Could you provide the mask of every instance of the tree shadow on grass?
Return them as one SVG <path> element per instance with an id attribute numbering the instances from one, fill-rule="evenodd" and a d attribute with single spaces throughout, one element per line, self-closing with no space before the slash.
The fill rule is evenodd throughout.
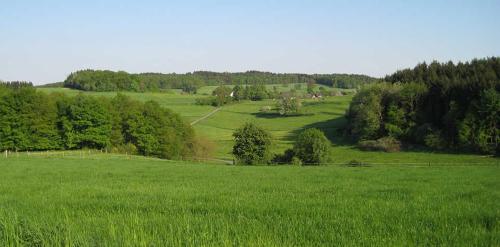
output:
<path id="1" fill-rule="evenodd" d="M 258 118 L 272 119 L 283 118 L 289 118 L 298 117 L 311 116 L 315 114 L 311 113 L 295 114 L 283 116 L 276 112 L 255 112 L 257 113 L 252 113 L 250 114 Z"/>
<path id="2" fill-rule="evenodd" d="M 335 145 L 352 145 L 355 143 L 351 139 L 345 135 L 345 128 L 347 125 L 347 120 L 343 117 L 336 117 L 338 118 L 333 118 L 325 121 L 317 122 L 303 126 L 302 128 L 294 130 L 284 138 L 289 141 L 294 141 L 299 133 L 307 129 L 314 128 L 318 129 L 324 133 L 327 138 Z"/>

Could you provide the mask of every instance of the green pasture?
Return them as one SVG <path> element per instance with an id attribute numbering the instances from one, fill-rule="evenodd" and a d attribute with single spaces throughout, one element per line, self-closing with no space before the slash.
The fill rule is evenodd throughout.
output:
<path id="1" fill-rule="evenodd" d="M 303 100 L 302 115 L 296 116 L 282 117 L 273 112 L 261 112 L 261 108 L 265 106 L 275 107 L 276 102 L 272 100 L 256 101 L 247 101 L 223 106 L 221 110 L 194 125 L 197 134 L 205 136 L 214 141 L 216 145 L 214 157 L 219 159 L 232 160 L 231 150 L 233 145 L 232 132 L 246 122 L 253 122 L 271 132 L 274 142 L 273 151 L 277 153 L 291 147 L 296 136 L 302 129 L 314 127 L 322 129 L 333 143 L 332 150 L 333 163 L 345 163 L 355 159 L 365 163 L 383 163 L 394 164 L 405 163 L 432 164 L 436 163 L 485 164 L 499 163 L 498 159 L 478 155 L 462 154 L 433 153 L 424 150 L 407 152 L 392 153 L 360 151 L 344 139 L 341 130 L 346 123 L 344 114 L 350 103 L 351 96 L 337 96 L 314 100 L 310 99 Z M 143 93 L 121 92 L 141 101 L 154 100 L 178 113 L 190 122 L 200 118 L 213 111 L 216 107 L 195 105 L 196 97 L 207 97 L 200 94 L 194 95 L 182 94 L 177 91 L 163 93 Z M 47 92 L 62 92 L 72 96 L 82 92 L 80 91 L 63 88 L 39 88 L 39 90 Z M 114 92 L 83 92 L 90 95 L 110 97 L 118 94 Z M 199 89 L 209 91 L 214 88 L 209 86 Z"/>
<path id="2" fill-rule="evenodd" d="M 252 246 L 500 246 L 500 167 L 496 165 L 443 165 L 421 166 L 408 164 L 400 165 L 377 165 L 362 167 L 350 167 L 342 165 L 311 167 L 279 166 L 243 166 L 215 165 L 154 159 L 134 156 L 95 154 L 89 155 L 78 151 L 67 153 L 65 157 L 39 154 L 0 157 L 0 243 L 4 246 Z"/>

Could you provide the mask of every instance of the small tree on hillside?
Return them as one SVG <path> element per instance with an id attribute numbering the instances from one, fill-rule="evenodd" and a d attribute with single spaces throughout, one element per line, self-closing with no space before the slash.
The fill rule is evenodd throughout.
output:
<path id="1" fill-rule="evenodd" d="M 276 107 L 280 115 L 284 115 L 297 114 L 300 112 L 301 104 L 300 99 L 293 97 L 288 96 L 284 96 L 277 102 Z"/>
<path id="2" fill-rule="evenodd" d="M 308 80 L 307 87 L 307 93 L 312 94 L 316 92 L 314 92 L 315 84 L 314 80 L 310 80 L 309 82 Z"/>
<path id="3" fill-rule="evenodd" d="M 234 86 L 232 90 L 233 90 L 233 98 L 235 101 L 239 101 L 244 99 L 245 98 L 244 93 L 244 88 L 239 85 L 235 85 L 237 86 Z"/>
<path id="4" fill-rule="evenodd" d="M 301 159 L 304 165 L 313 164 L 319 164 L 328 162 L 329 158 L 330 151 L 330 147 L 331 143 L 329 141 L 321 131 L 315 128 L 311 128 L 304 131 L 299 135 L 294 145 L 293 150 L 296 156 Z"/>
<path id="5" fill-rule="evenodd" d="M 226 86 L 222 85 L 218 87 L 212 92 L 212 95 L 215 96 L 214 103 L 217 106 L 221 106 L 226 104 L 230 102 L 231 100 L 231 88 L 230 88 Z"/>
<path id="6" fill-rule="evenodd" d="M 233 147 L 233 154 L 239 163 L 248 165 L 263 164 L 268 163 L 271 157 L 270 149 L 271 145 L 271 136 L 268 132 L 261 128 L 251 123 L 246 123 L 244 126 L 236 130 L 233 134 L 235 139 L 235 143 Z"/>

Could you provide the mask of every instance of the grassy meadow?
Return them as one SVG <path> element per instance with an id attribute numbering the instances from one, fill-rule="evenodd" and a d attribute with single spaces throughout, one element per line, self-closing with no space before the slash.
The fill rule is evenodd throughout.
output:
<path id="1" fill-rule="evenodd" d="M 375 246 L 496 246 L 500 245 L 500 167 L 496 165 L 476 165 L 460 166 L 435 164 L 431 166 L 401 165 L 381 165 L 362 167 L 335 165 L 316 167 L 270 166 L 248 167 L 160 160 L 142 157 L 99 154 L 81 157 L 81 153 L 76 152 L 65 156 L 23 155 L 0 158 L 0 241 L 3 246 L 216 246 L 320 246 L 324 245 Z"/>
<path id="2" fill-rule="evenodd" d="M 206 162 L 172 161 L 136 156 L 104 153 L 90 150 L 29 153 L 21 152 L 0 155 L 0 246 L 303 246 L 415 246 L 500 246 L 500 163 L 498 159 L 479 155 L 436 153 L 421 151 L 390 153 L 360 151 L 344 140 L 339 130 L 345 125 L 344 113 L 352 96 L 340 96 L 316 100 L 308 99 L 303 101 L 303 115 L 280 118 L 276 113 L 259 111 L 263 106 L 274 106 L 272 99 L 256 102 L 249 101 L 223 106 L 219 111 L 194 125 L 196 132 L 216 142 L 215 159 L 231 160 L 232 132 L 247 121 L 253 122 L 270 131 L 274 139 L 273 152 L 280 152 L 291 146 L 296 135 L 303 129 L 313 127 L 322 129 L 333 143 L 333 164 L 314 167 L 286 166 L 241 166 L 223 165 L 218 160 Z M 123 93 L 141 101 L 154 100 L 178 113 L 190 122 L 205 116 L 217 108 L 195 105 L 196 97 L 206 97 L 214 87 L 206 87 L 197 95 L 188 95 L 175 91 L 164 93 Z M 79 91 L 60 88 L 44 88 L 38 90 L 76 95 Z M 363 162 L 364 166 L 353 167 L 345 164 L 354 159 Z M 110 97 L 117 93 L 84 92 L 92 95 Z"/>
<path id="3" fill-rule="evenodd" d="M 275 107 L 276 102 L 272 100 L 254 101 L 243 101 L 239 103 L 226 105 L 214 114 L 194 125 L 197 134 L 207 137 L 216 144 L 214 158 L 226 160 L 232 160 L 231 152 L 233 144 L 232 132 L 246 122 L 253 122 L 266 129 L 273 135 L 274 143 L 273 152 L 277 153 L 291 147 L 297 134 L 304 129 L 313 127 L 322 129 L 333 144 L 332 153 L 333 163 L 344 164 L 352 160 L 357 160 L 365 163 L 376 164 L 412 164 L 425 165 L 438 163 L 455 165 L 482 164 L 492 164 L 499 163 L 498 159 L 472 154 L 459 154 L 435 153 L 424 151 L 411 151 L 395 153 L 373 152 L 360 151 L 350 143 L 345 141 L 339 130 L 346 124 L 344 114 L 349 105 L 352 96 L 346 96 L 326 97 L 322 99 L 309 99 L 303 100 L 302 115 L 296 116 L 282 117 L 272 112 L 264 113 L 259 110 L 265 106 Z M 195 102 L 196 98 L 209 96 L 216 86 L 207 86 L 199 89 L 197 95 L 182 94 L 177 89 L 164 93 L 143 93 L 121 92 L 140 101 L 155 100 L 162 106 L 169 108 L 183 116 L 189 123 L 214 111 L 217 107 L 196 105 Z M 117 92 L 85 92 L 64 88 L 38 88 L 45 92 L 60 92 L 70 95 L 75 95 L 79 93 L 108 97 L 116 96 Z M 280 84 L 267 86 L 271 88 L 276 87 L 282 90 L 289 90 L 295 87 L 292 83 L 286 87 Z M 301 87 L 304 91 L 307 87 L 304 83 Z"/>

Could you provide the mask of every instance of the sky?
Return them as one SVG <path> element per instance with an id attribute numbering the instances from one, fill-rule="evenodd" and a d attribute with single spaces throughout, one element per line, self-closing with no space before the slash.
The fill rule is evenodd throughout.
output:
<path id="1" fill-rule="evenodd" d="M 0 80 L 22 80 L 40 84 L 63 81 L 69 73 L 82 69 L 99 69 L 122 70 L 134 73 L 145 72 L 182 73 L 203 70 L 223 72 L 235 72 L 255 70 L 283 73 L 354 73 L 380 77 L 425 61 L 461 61 L 492 56 L 500 56 L 500 0 L 449 0 L 382 1 L 338 0 L 251 0 L 246 1 L 228 0 L 201 1 L 189 0 L 156 1 L 102 0 L 69 1 L 65 0 L 0 0 Z"/>

